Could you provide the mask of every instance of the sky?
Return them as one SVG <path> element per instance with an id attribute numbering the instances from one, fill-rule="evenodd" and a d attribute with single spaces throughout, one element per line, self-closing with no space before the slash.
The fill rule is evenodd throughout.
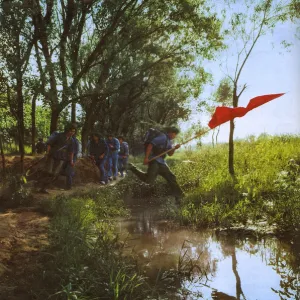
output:
<path id="1" fill-rule="evenodd" d="M 279 93 L 288 93 L 250 112 L 242 118 L 235 118 L 236 125 L 234 138 L 245 138 L 251 135 L 257 136 L 263 133 L 274 135 L 285 134 L 300 134 L 300 42 L 295 36 L 296 30 L 296 26 L 290 23 L 286 23 L 277 27 L 273 33 L 262 37 L 258 42 L 245 66 L 240 79 L 240 84 L 247 83 L 248 87 L 241 96 L 239 102 L 239 106 L 246 106 L 251 98 L 261 95 Z M 224 76 L 225 68 L 221 69 L 219 61 L 203 64 L 206 71 L 213 75 L 215 86 L 206 86 L 203 93 L 199 98 L 204 99 L 212 94 L 216 88 L 218 83 Z M 181 130 L 186 130 L 191 124 L 199 121 L 206 126 L 211 116 L 205 116 L 196 111 L 197 102 L 192 104 L 193 109 L 189 121 L 180 124 Z M 221 125 L 218 142 L 227 142 L 229 134 L 229 122 Z M 280 44 L 282 40 L 292 41 L 293 45 L 288 53 Z M 211 142 L 211 131 L 210 134 L 201 139 L 205 143 Z M 233 60 L 230 66 L 234 66 L 234 60 Z"/>

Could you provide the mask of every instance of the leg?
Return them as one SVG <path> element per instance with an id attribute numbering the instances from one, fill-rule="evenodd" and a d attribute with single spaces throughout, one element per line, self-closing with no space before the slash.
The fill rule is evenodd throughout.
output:
<path id="1" fill-rule="evenodd" d="M 104 181 L 106 184 L 108 180 L 107 175 L 106 168 L 105 170 L 106 159 L 101 159 L 103 160 L 99 160 L 101 161 L 97 164 L 100 171 L 100 181 Z"/>
<path id="2" fill-rule="evenodd" d="M 116 178 L 118 175 L 118 153 L 116 152 L 115 151 L 112 155 L 113 163 L 113 176 Z"/>
<path id="3" fill-rule="evenodd" d="M 74 168 L 67 162 L 66 161 L 64 167 L 64 171 L 66 178 L 66 189 L 70 189 L 72 188 L 72 184 L 74 173 Z"/>
<path id="4" fill-rule="evenodd" d="M 111 152 L 108 158 L 108 177 L 112 177 L 112 155 Z"/>
<path id="5" fill-rule="evenodd" d="M 153 184 L 158 174 L 159 170 L 159 165 L 155 160 L 148 165 L 148 168 L 147 173 L 143 172 L 135 167 L 132 167 L 131 170 L 140 180 L 144 182 L 149 184 Z"/>
<path id="6" fill-rule="evenodd" d="M 123 159 L 123 173 L 125 171 L 126 174 L 128 174 L 127 165 L 128 167 L 128 157 L 124 158 Z"/>
<path id="7" fill-rule="evenodd" d="M 118 160 L 118 170 L 120 171 L 121 175 L 122 178 L 123 176 L 123 162 L 122 157 L 119 157 Z"/>
<path id="8" fill-rule="evenodd" d="M 177 182 L 176 177 L 171 171 L 167 165 L 161 164 L 159 166 L 159 175 L 161 175 L 168 183 L 171 189 L 172 193 L 176 198 L 180 198 L 183 196 L 183 192 Z"/>

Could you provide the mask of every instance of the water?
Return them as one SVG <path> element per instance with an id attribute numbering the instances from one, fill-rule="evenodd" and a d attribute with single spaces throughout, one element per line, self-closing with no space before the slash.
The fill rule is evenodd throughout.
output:
<path id="1" fill-rule="evenodd" d="M 300 299 L 299 267 L 300 261 L 299 245 L 283 242 L 274 237 L 259 238 L 251 237 L 239 237 L 232 235 L 217 233 L 211 230 L 197 231 L 173 225 L 169 222 L 159 218 L 158 209 L 149 207 L 132 207 L 132 218 L 119 220 L 118 227 L 121 238 L 126 241 L 125 254 L 134 254 L 141 268 L 152 284 L 165 293 L 165 297 L 160 299 L 242 299 L 253 300 L 260 299 L 264 300 L 283 299 Z"/>

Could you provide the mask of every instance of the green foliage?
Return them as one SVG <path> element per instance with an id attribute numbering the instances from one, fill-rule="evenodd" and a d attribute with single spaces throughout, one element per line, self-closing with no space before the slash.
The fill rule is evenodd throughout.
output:
<path id="1" fill-rule="evenodd" d="M 201 150 L 191 153 L 186 158 L 186 152 L 182 152 L 169 159 L 180 184 L 188 195 L 185 200 L 179 217 L 184 224 L 192 223 L 201 226 L 230 226 L 236 223 L 241 223 L 245 224 L 251 219 L 255 221 L 263 217 L 268 217 L 270 223 L 276 222 L 279 228 L 283 230 L 299 230 L 299 222 L 300 218 L 299 211 L 299 156 L 300 138 L 296 136 L 283 135 L 274 137 L 262 136 L 256 139 L 251 137 L 247 140 L 236 142 L 236 158 L 235 162 L 236 172 L 236 181 L 232 180 L 227 171 L 227 144 L 221 144 L 214 148 L 210 146 L 203 146 Z M 287 165 L 290 159 L 294 159 Z"/>
<path id="2" fill-rule="evenodd" d="M 53 255 L 46 272 L 45 277 L 46 281 L 53 284 L 56 291 L 53 295 L 58 299 L 95 299 L 100 297 L 107 299 L 143 299 L 142 287 L 145 283 L 143 277 L 138 274 L 134 261 L 122 255 L 122 246 L 119 242 L 114 227 L 114 221 L 111 219 L 128 214 L 120 199 L 121 193 L 114 189 L 105 189 L 92 191 L 71 197 L 59 197 L 54 201 L 52 209 L 54 216 L 51 223 L 50 234 L 51 249 L 48 249 Z M 57 291 L 58 282 L 61 286 L 61 290 Z"/>

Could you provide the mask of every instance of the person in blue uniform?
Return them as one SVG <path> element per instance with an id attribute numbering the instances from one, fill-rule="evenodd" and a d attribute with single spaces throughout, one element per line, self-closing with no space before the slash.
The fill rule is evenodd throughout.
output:
<path id="1" fill-rule="evenodd" d="M 146 173 L 139 170 L 132 164 L 129 164 L 130 169 L 138 178 L 144 182 L 149 184 L 153 184 L 155 180 L 158 175 L 162 176 L 167 182 L 169 185 L 177 203 L 181 203 L 180 202 L 183 196 L 183 192 L 177 182 L 176 177 L 171 171 L 168 166 L 165 160 L 166 155 L 161 156 L 150 162 L 151 159 L 164 152 L 173 148 L 172 141 L 179 133 L 179 129 L 175 127 L 170 127 L 165 129 L 164 133 L 154 138 L 148 145 L 145 151 L 144 164 L 148 166 L 147 172 Z M 174 150 L 169 152 L 168 155 L 171 156 L 174 154 L 175 150 L 179 148 L 181 144 L 177 144 L 174 148 Z"/>
<path id="2" fill-rule="evenodd" d="M 124 137 L 123 136 L 119 136 L 118 138 L 120 145 L 120 150 L 118 154 L 118 168 L 120 172 L 121 177 L 124 177 L 124 170 L 127 176 L 127 168 L 129 153 L 129 147 L 128 143 L 124 141 Z"/>
<path id="3" fill-rule="evenodd" d="M 94 135 L 93 133 L 89 146 L 89 155 L 95 162 L 100 171 L 100 183 L 104 185 L 108 183 L 108 179 L 107 172 L 105 168 L 105 165 L 107 161 L 109 151 L 106 142 L 99 134 L 95 133 Z"/>
<path id="4" fill-rule="evenodd" d="M 65 127 L 65 131 L 51 135 L 47 142 L 47 160 L 45 172 L 45 176 L 40 181 L 42 186 L 40 190 L 42 192 L 47 192 L 45 188 L 49 184 L 55 180 L 60 174 L 67 176 L 66 189 L 72 189 L 72 178 L 74 174 L 74 154 L 76 146 L 73 137 L 76 131 L 76 126 L 70 125 Z"/>
<path id="5" fill-rule="evenodd" d="M 106 142 L 108 146 L 109 150 L 108 159 L 108 179 L 111 180 L 113 179 L 116 180 L 118 175 L 118 153 L 120 149 L 120 144 L 118 139 L 114 137 L 112 133 L 107 134 L 107 138 Z"/>

